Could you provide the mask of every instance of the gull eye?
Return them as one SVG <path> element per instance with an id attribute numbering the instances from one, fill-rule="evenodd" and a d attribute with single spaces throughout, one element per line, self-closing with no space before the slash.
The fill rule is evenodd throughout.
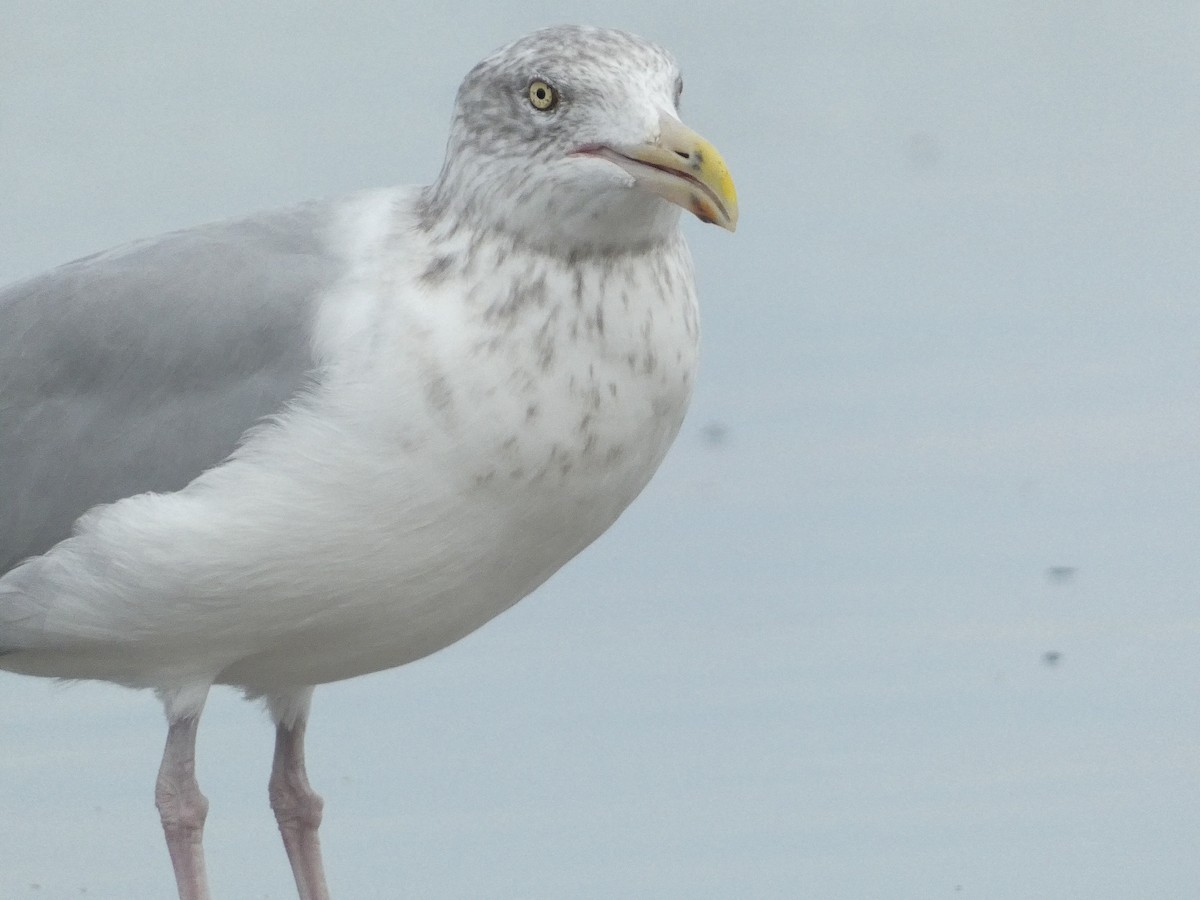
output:
<path id="1" fill-rule="evenodd" d="M 554 108 L 558 102 L 558 93 L 551 85 L 541 80 L 534 80 L 529 85 L 528 92 L 529 100 L 534 108 L 540 111 L 548 111 Z"/>

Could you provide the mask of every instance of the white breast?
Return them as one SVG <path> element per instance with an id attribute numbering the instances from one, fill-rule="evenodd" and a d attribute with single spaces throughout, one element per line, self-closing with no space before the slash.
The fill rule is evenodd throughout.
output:
<path id="1" fill-rule="evenodd" d="M 688 253 L 680 238 L 663 252 L 576 262 L 523 254 L 461 234 L 455 246 L 429 247 L 412 230 L 391 228 L 365 247 L 354 273 L 325 299 L 313 341 L 326 370 L 311 395 L 253 434 L 236 456 L 174 495 L 142 495 L 94 511 L 83 522 L 80 534 L 14 574 L 42 604 L 41 642 L 57 674 L 156 685 L 202 676 L 260 691 L 350 677 L 417 659 L 467 634 L 523 597 L 604 531 L 646 485 L 681 424 L 690 393 L 697 348 L 696 308 Z M 86 650 L 127 643 L 125 654 Z M 402 257 L 389 244 L 404 240 Z M 69 648 L 71 672 L 61 672 Z"/>

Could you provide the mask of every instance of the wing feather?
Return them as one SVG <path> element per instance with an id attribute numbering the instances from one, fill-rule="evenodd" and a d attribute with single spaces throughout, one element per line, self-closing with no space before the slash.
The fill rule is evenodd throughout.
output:
<path id="1" fill-rule="evenodd" d="M 311 203 L 284 211 L 186 230 L 81 259 L 0 291 L 0 573 L 68 536 L 75 519 L 92 506 L 145 491 L 175 491 L 226 457 L 249 427 L 278 410 L 303 387 L 313 368 L 310 336 L 317 298 L 340 274 L 343 263 L 329 249 L 326 233 L 336 209 L 329 203 Z"/>

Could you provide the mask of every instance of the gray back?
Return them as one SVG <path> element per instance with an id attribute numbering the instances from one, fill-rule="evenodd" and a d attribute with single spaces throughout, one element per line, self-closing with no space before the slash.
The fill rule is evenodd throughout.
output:
<path id="1" fill-rule="evenodd" d="M 0 291 L 0 574 L 69 535 L 73 521 L 90 507 L 143 491 L 175 491 L 228 455 L 247 428 L 274 412 L 303 385 L 312 367 L 309 337 L 316 297 L 338 276 L 340 263 L 330 256 L 323 237 L 331 205 L 313 202 L 290 210 L 187 230 L 79 260 Z"/>

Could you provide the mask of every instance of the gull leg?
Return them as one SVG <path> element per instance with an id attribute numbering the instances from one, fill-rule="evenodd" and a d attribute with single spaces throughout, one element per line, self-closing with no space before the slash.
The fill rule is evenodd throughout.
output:
<path id="1" fill-rule="evenodd" d="M 198 713 L 171 720 L 163 757 L 156 784 L 155 797 L 175 875 L 180 900 L 208 900 L 209 896 L 202 846 L 202 833 L 208 807 L 208 801 L 201 792 L 195 778 L 195 742 L 199 717 Z"/>
<path id="2" fill-rule="evenodd" d="M 294 874 L 300 900 L 330 900 L 321 855 L 318 828 L 322 818 L 323 800 L 310 786 L 305 768 L 304 741 L 312 689 L 308 688 L 287 697 L 277 696 L 269 698 L 268 704 L 277 728 L 273 765 L 269 783 L 269 797 Z"/>

